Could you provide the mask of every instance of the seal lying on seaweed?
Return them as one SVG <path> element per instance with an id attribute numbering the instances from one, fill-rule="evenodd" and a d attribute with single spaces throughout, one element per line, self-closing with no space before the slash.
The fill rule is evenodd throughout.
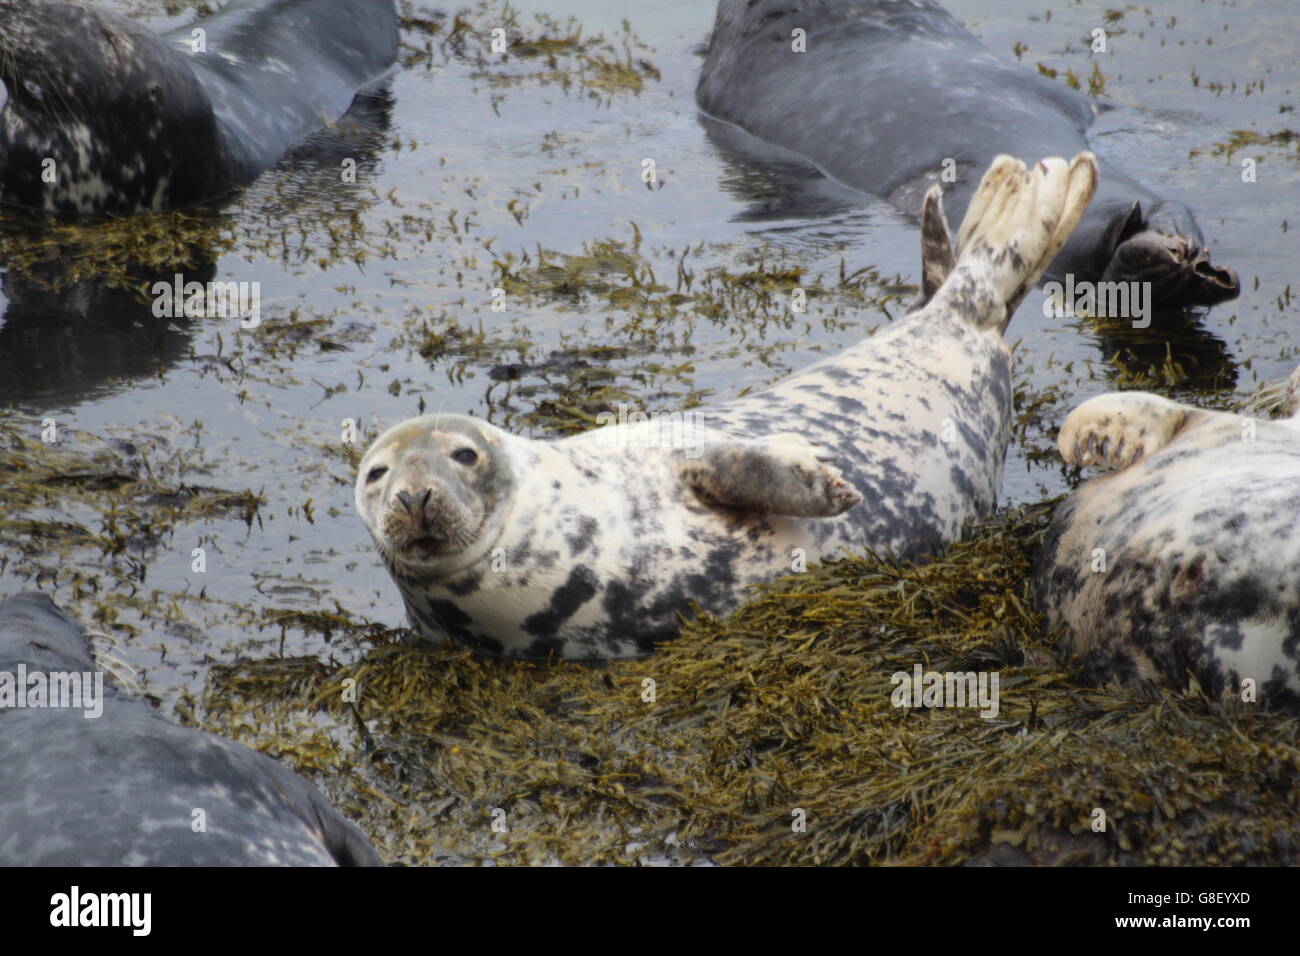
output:
<path id="1" fill-rule="evenodd" d="M 1258 698 L 1270 698 L 1289 708 L 1300 707 L 1300 368 L 1289 379 L 1285 418 L 1271 421 L 1193 407 L 1144 392 L 1109 393 L 1089 399 L 1067 417 L 1058 442 L 1065 462 L 1114 469 L 1081 485 L 1057 511 L 1047 534 L 1035 573 L 1037 599 L 1051 626 L 1065 629 L 1065 649 L 1083 663 L 1085 676 L 1097 682 L 1153 680 L 1183 688 L 1191 674 L 1213 696 L 1252 679 Z"/>
<path id="2" fill-rule="evenodd" d="M 1010 351 L 1002 336 L 1009 316 L 1075 227 L 1097 184 L 1096 160 L 1085 152 L 1073 160 L 1047 159 L 1031 170 L 1009 156 L 996 159 L 971 203 L 953 252 L 937 186 L 927 195 L 923 210 L 922 303 L 907 317 L 840 353 L 753 394 L 691 412 L 700 426 L 678 435 L 656 421 L 610 426 L 555 442 L 525 439 L 464 415 L 430 415 L 398 424 L 379 437 L 361 461 L 356 484 L 357 507 L 402 595 L 411 626 L 431 638 L 450 637 L 491 655 L 532 658 L 600 658 L 641 654 L 674 635 L 693 602 L 715 615 L 735 609 L 750 585 L 788 573 L 802 562 L 868 548 L 914 559 L 957 539 L 966 520 L 992 511 L 1000 486 L 1011 424 Z"/>

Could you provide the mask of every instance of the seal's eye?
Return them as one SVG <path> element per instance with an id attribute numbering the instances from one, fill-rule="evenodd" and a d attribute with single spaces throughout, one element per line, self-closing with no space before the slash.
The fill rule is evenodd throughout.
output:
<path id="1" fill-rule="evenodd" d="M 477 463 L 478 459 L 477 452 L 469 448 L 461 448 L 452 453 L 452 459 L 461 464 L 467 466 L 471 466 Z"/>
<path id="2" fill-rule="evenodd" d="M 367 484 L 372 483 L 376 481 L 389 471 L 388 466 L 375 466 L 367 473 Z"/>

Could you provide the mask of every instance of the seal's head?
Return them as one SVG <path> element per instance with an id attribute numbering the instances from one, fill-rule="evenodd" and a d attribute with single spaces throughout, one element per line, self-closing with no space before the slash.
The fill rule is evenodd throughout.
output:
<path id="1" fill-rule="evenodd" d="M 386 563 L 396 572 L 427 579 L 440 578 L 472 566 L 488 554 L 504 528 L 516 484 L 505 433 L 480 420 L 461 415 L 439 414 L 414 418 L 390 428 L 378 438 L 361 460 L 355 488 L 356 505 Z"/>
<path id="2" fill-rule="evenodd" d="M 209 98 L 182 54 L 154 33 L 109 10 L 75 0 L 0 0 L 0 79 L 8 96 L 0 113 L 0 202 L 54 212 L 141 212 L 194 203 L 219 196 L 232 187 L 221 159 L 221 137 Z"/>
<path id="3" fill-rule="evenodd" d="M 1241 289 L 1235 270 L 1212 264 L 1202 234 L 1190 210 L 1180 202 L 1160 201 L 1144 211 L 1141 202 L 1134 201 L 1126 214 L 1115 218 L 1111 236 L 1113 250 L 1101 281 L 1147 282 L 1151 283 L 1151 301 L 1168 306 L 1211 305 L 1236 298 Z"/>

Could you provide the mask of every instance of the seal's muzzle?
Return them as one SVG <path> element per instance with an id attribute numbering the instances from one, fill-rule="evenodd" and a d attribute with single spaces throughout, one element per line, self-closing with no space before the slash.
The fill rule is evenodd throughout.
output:
<path id="1" fill-rule="evenodd" d="M 1210 261 L 1208 248 L 1198 247 L 1184 237 L 1147 229 L 1122 242 L 1116 249 L 1102 278 L 1102 282 L 1150 282 L 1152 300 L 1170 306 L 1212 305 L 1236 298 L 1241 291 L 1237 274 L 1230 268 L 1215 265 Z"/>

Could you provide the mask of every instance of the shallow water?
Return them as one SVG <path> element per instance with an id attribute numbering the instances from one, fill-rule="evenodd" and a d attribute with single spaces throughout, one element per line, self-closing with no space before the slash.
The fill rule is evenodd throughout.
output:
<path id="1" fill-rule="evenodd" d="M 516 3 L 518 29 L 531 38 L 568 32 L 538 25 L 535 14 L 579 21 L 584 39 L 602 34 L 645 80 L 640 91 L 605 88 L 599 66 L 580 71 L 572 53 L 475 64 L 409 25 L 405 63 L 364 119 L 360 145 L 329 142 L 266 175 L 220 213 L 232 247 L 213 254 L 212 279 L 261 283 L 262 326 L 244 332 L 236 319 L 154 320 L 149 306 L 88 280 L 70 293 L 42 293 L 7 269 L 0 294 L 0 421 L 35 439 L 45 418 L 61 427 L 60 450 L 101 454 L 119 470 L 151 470 L 166 483 L 262 494 L 257 513 L 185 514 L 153 533 L 137 530 L 117 552 L 77 541 L 55 552 L 31 543 L 0 567 L 0 595 L 42 585 L 85 622 L 118 623 L 122 656 L 145 690 L 170 704 L 199 694 L 211 664 L 272 655 L 351 659 L 357 652 L 280 613 L 341 610 L 363 621 L 402 626 L 401 605 L 352 507 L 350 450 L 339 440 L 345 418 L 360 425 L 356 454 L 381 427 L 426 409 L 474 413 L 515 429 L 546 435 L 553 402 L 595 405 L 621 394 L 648 409 L 670 410 L 695 397 L 729 397 L 843 346 L 900 313 L 898 285 L 914 281 L 919 249 L 913 222 L 886 204 L 810 184 L 806 172 L 739 161 L 711 142 L 691 96 L 713 4 L 532 0 Z M 1105 336 L 1081 320 L 1044 319 L 1042 294 L 1031 294 L 1010 325 L 1009 338 L 1018 341 L 1017 386 L 1044 401 L 1009 455 L 1003 498 L 1014 504 L 1060 493 L 1067 479 L 1050 455 L 1050 430 L 1077 401 L 1124 381 L 1113 356 L 1134 351 L 1126 366 L 1180 363 L 1165 392 L 1223 403 L 1291 370 L 1299 356 L 1291 288 L 1299 256 L 1300 158 L 1294 141 L 1214 151 L 1238 129 L 1267 136 L 1293 127 L 1297 102 L 1296 17 L 1290 0 L 1203 2 L 1132 8 L 1108 28 L 1110 53 L 1096 56 L 1111 104 L 1092 131 L 1093 148 L 1114 164 L 1195 209 L 1216 261 L 1239 269 L 1243 296 L 1189 321 L 1160 318 L 1143 338 Z M 1000 56 L 1023 44 L 1022 60 L 1087 77 L 1094 65 L 1087 43 L 1108 5 L 990 0 L 949 5 Z M 523 293 L 551 275 L 534 271 L 543 249 L 551 262 L 606 241 L 609 291 Z M 108 519 L 95 497 L 48 494 L 9 512 L 9 520 L 73 521 L 95 533 Z M 789 314 L 785 292 L 735 280 L 758 266 L 768 271 L 801 268 L 805 286 L 825 288 L 802 316 Z M 667 300 L 708 287 L 739 310 L 714 314 Z M 339 185 L 338 156 L 359 155 L 359 183 Z M 838 288 L 839 276 L 873 268 L 858 298 Z M 496 261 L 521 280 L 493 312 L 492 289 L 506 284 Z M 494 4 L 470 17 L 479 27 L 503 21 Z M 1240 161 L 1257 158 L 1257 182 L 1242 182 Z M 118 8 L 155 15 L 162 4 L 132 1 Z M 658 184 L 640 181 L 644 159 L 656 161 Z M 191 569 L 195 547 L 206 549 L 207 571 Z M 148 21 L 160 30 L 189 22 L 185 17 Z M 638 275 L 633 296 L 619 261 Z"/>

